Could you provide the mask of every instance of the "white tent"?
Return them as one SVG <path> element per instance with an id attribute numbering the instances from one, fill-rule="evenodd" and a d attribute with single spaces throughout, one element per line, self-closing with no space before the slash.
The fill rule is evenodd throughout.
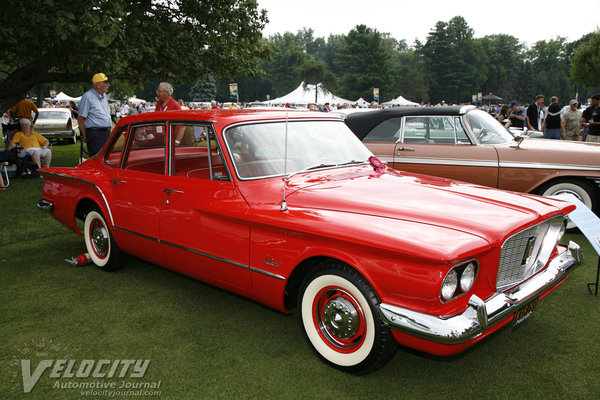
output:
<path id="1" fill-rule="evenodd" d="M 50 101 L 58 102 L 62 101 L 66 102 L 73 101 L 78 102 L 81 100 L 81 96 L 75 98 L 68 95 L 63 92 L 59 92 L 54 98 L 45 98 L 45 100 Z"/>
<path id="2" fill-rule="evenodd" d="M 311 103 L 323 104 L 327 103 L 334 104 L 353 104 L 354 102 L 341 98 L 324 89 L 321 83 L 315 85 L 311 84 L 305 85 L 303 81 L 295 90 L 286 95 L 266 102 L 269 104 L 288 104 L 305 105 Z"/>
<path id="3" fill-rule="evenodd" d="M 356 100 L 355 104 L 362 108 L 368 108 L 370 104 L 370 103 L 365 100 L 365 99 L 361 97 L 357 100 Z"/>
<path id="4" fill-rule="evenodd" d="M 390 101 L 386 102 L 383 103 L 384 106 L 390 105 L 411 106 L 420 106 L 420 104 L 406 99 L 402 96 L 400 96 Z"/>
<path id="5" fill-rule="evenodd" d="M 136 105 L 142 104 L 147 102 L 146 100 L 137 98 L 135 97 L 129 97 L 128 100 L 129 103 L 132 103 Z"/>

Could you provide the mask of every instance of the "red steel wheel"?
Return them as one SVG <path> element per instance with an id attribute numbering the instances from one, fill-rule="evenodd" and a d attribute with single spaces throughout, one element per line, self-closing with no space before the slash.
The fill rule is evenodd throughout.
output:
<path id="1" fill-rule="evenodd" d="M 335 260 L 322 262 L 313 274 L 306 278 L 299 294 L 298 300 L 300 324 L 308 341 L 319 356 L 326 362 L 339 369 L 356 374 L 363 374 L 374 370 L 385 364 L 394 354 L 396 343 L 389 329 L 380 318 L 378 310 L 379 299 L 367 281 L 356 271 L 345 264 Z"/>
<path id="2" fill-rule="evenodd" d="M 126 255 L 119 249 L 112 236 L 109 228 L 102 214 L 99 210 L 93 209 L 86 215 L 84 223 L 84 237 L 87 251 L 92 261 L 99 268 L 108 271 L 113 271 L 122 268 L 127 259 Z"/>

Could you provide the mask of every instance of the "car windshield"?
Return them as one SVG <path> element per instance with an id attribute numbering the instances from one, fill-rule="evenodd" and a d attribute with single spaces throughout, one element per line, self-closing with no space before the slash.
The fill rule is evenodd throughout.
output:
<path id="1" fill-rule="evenodd" d="M 509 133 L 507 129 L 494 118 L 484 111 L 478 110 L 474 110 L 466 113 L 466 118 L 471 127 L 471 129 L 480 144 L 499 144 L 508 143 L 514 140 L 513 136 Z"/>
<path id="2" fill-rule="evenodd" d="M 52 111 L 44 111 L 39 113 L 39 115 L 38 119 L 64 119 L 69 117 L 70 115 L 64 112 L 54 110 Z"/>
<path id="3" fill-rule="evenodd" d="M 224 137 L 239 177 L 243 179 L 249 179 L 284 175 L 284 170 L 287 175 L 309 170 L 365 163 L 372 154 L 356 137 L 343 122 L 339 121 L 312 121 L 286 121 L 239 125 L 226 130 Z M 287 162 L 286 159 L 286 128 L 287 130 Z"/>

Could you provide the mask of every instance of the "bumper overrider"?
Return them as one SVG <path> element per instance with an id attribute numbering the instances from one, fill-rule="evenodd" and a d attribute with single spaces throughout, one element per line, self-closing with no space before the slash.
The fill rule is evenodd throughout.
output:
<path id="1" fill-rule="evenodd" d="M 574 268 L 579 265 L 582 258 L 579 246 L 573 242 L 569 242 L 569 249 L 550 261 L 547 268 L 520 285 L 509 291 L 495 294 L 485 301 L 474 295 L 470 297 L 467 308 L 463 313 L 452 316 L 437 316 L 413 311 L 405 308 L 383 303 L 379 305 L 380 311 L 383 321 L 393 329 L 418 337 L 442 344 L 459 344 L 478 337 L 491 327 L 517 311 L 567 277 Z"/>

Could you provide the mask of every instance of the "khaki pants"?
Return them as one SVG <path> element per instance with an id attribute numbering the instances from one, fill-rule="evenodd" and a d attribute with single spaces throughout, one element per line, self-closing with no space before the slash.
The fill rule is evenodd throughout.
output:
<path id="1" fill-rule="evenodd" d="M 591 142 L 600 143 L 600 135 L 590 135 L 589 132 L 586 141 L 587 142 Z"/>
<path id="2" fill-rule="evenodd" d="M 566 131 L 564 140 L 575 141 L 581 141 L 582 138 L 580 134 L 579 136 L 579 132 L 571 133 Z"/>

